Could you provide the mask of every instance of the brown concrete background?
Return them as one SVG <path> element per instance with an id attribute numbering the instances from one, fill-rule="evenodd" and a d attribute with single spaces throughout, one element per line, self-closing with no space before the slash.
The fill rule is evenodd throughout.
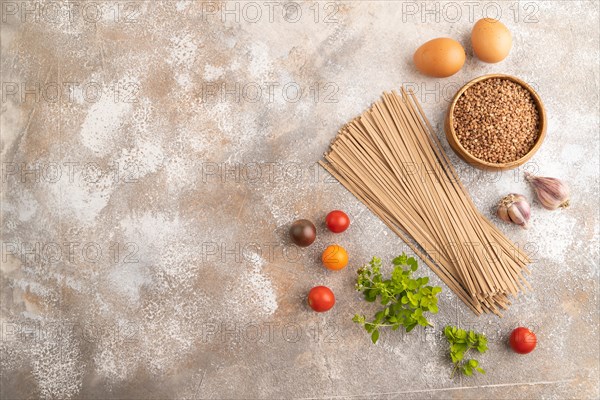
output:
<path id="1" fill-rule="evenodd" d="M 599 58 L 598 3 L 557 1 L 442 3 L 399 2 L 293 3 L 169 1 L 61 2 L 2 2 L 1 68 L 2 72 L 1 150 L 2 154 L 1 398 L 27 398 L 382 398 L 598 398 L 598 104 Z M 353 289 L 355 270 L 374 255 L 389 259 L 407 248 L 398 238 L 316 164 L 340 126 L 366 108 L 380 93 L 403 85 L 414 88 L 441 137 L 443 117 L 451 96 L 467 80 L 492 72 L 513 74 L 531 83 L 543 98 L 549 115 L 548 139 L 526 169 L 565 179 L 572 187 L 572 208 L 552 214 L 535 205 L 530 230 L 524 231 L 503 224 L 492 216 L 493 204 L 508 191 L 534 195 L 521 178 L 523 169 L 496 174 L 479 172 L 450 155 L 480 210 L 495 221 L 509 237 L 532 252 L 536 260 L 530 280 L 536 291 L 520 296 L 502 319 L 492 316 L 474 317 L 444 285 L 435 329 L 383 333 L 376 347 L 350 317 L 371 310 Z M 449 323 L 484 331 L 490 339 L 490 350 L 479 358 L 487 375 L 450 379 L 451 366 L 441 328 Z M 440 36 L 452 36 L 465 44 L 468 56 L 464 69 L 449 79 L 430 79 L 419 75 L 411 64 L 412 53 L 422 42 Z M 493 66 L 474 59 L 467 37 L 476 18 L 498 15 L 514 34 L 514 48 L 506 60 Z M 286 238 L 288 224 L 300 216 L 318 222 L 318 239 L 311 247 L 298 251 Z M 540 346 L 529 356 L 514 355 L 505 344 L 511 329 L 522 324 L 535 329 Z M 323 314 L 312 313 L 303 302 L 308 289 L 320 283 L 332 287 L 338 299 L 334 310 Z M 321 250 L 334 241 L 348 248 L 352 264 L 342 272 L 326 272 L 318 261 Z M 352 218 L 352 227 L 338 237 L 326 232 L 320 221 L 332 209 L 344 209 Z M 420 272 L 441 284 L 425 266 Z"/>

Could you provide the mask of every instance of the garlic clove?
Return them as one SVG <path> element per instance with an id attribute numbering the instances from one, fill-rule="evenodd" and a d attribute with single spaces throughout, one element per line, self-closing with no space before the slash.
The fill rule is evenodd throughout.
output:
<path id="1" fill-rule="evenodd" d="M 508 210 L 506 206 L 504 206 L 500 205 L 497 210 L 497 216 L 502 220 L 506 222 L 511 222 L 510 218 L 508 214 Z"/>
<path id="2" fill-rule="evenodd" d="M 527 225 L 531 215 L 529 203 L 525 197 L 519 194 L 512 193 L 504 197 L 499 204 L 497 210 L 497 214 L 499 218 L 506 222 L 510 222 L 518 225 L 527 230 L 528 225 Z"/>
<path id="3" fill-rule="evenodd" d="M 525 209 L 529 207 L 524 207 L 523 204 L 513 203 L 513 205 L 507 209 L 510 220 L 514 223 L 527 229 L 527 224 L 529 217 L 528 213 Z"/>
<path id="4" fill-rule="evenodd" d="M 549 210 L 555 210 L 558 208 L 565 208 L 569 206 L 570 197 L 568 185 L 556 178 L 546 177 L 538 177 L 526 172 L 525 175 L 527 181 L 531 183 L 536 193 L 538 199 L 543 207 Z"/>

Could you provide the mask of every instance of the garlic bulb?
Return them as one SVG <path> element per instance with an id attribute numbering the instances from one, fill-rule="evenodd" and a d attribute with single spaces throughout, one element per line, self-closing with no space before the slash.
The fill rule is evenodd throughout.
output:
<path id="1" fill-rule="evenodd" d="M 526 172 L 525 175 L 526 179 L 531 183 L 535 190 L 538 199 L 543 207 L 549 210 L 554 210 L 558 208 L 565 208 L 569 206 L 569 189 L 567 185 L 559 179 L 546 177 L 538 177 Z"/>
<path id="2" fill-rule="evenodd" d="M 527 224 L 530 218 L 530 206 L 525 197 L 519 194 L 513 194 L 515 193 L 505 196 L 498 205 L 497 212 L 497 216 L 504 221 L 516 224 L 527 230 Z"/>

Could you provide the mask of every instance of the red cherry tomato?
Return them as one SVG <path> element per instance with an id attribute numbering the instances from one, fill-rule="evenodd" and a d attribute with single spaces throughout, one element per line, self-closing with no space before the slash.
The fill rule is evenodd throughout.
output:
<path id="1" fill-rule="evenodd" d="M 338 210 L 334 210 L 329 213 L 326 217 L 326 224 L 329 230 L 335 233 L 340 233 L 344 231 L 348 228 L 350 224 L 350 220 L 348 216 L 342 211 Z"/>
<path id="2" fill-rule="evenodd" d="M 311 308 L 315 311 L 319 312 L 323 312 L 327 311 L 333 307 L 335 303 L 335 297 L 333 292 L 328 288 L 324 286 L 316 286 L 311 289 L 308 295 L 308 303 Z"/>
<path id="3" fill-rule="evenodd" d="M 517 353 L 521 354 L 525 354 L 529 353 L 535 349 L 537 343 L 537 339 L 535 334 L 530 330 L 526 328 L 522 327 L 518 327 L 512 331 L 510 338 L 510 345 L 513 350 Z"/>

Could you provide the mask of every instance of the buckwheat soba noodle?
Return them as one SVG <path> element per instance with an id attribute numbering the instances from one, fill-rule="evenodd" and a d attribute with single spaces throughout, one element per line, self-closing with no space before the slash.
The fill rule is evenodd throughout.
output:
<path id="1" fill-rule="evenodd" d="M 480 214 L 459 179 L 414 94 L 407 94 L 402 88 L 401 93 L 386 93 L 365 112 L 341 128 L 321 164 L 344 186 L 360 200 L 409 246 L 466 305 L 478 315 L 491 312 L 501 316 L 500 309 L 506 309 L 510 302 L 509 298 L 530 287 L 522 274 L 529 273 L 527 266 L 531 261 L 527 255 L 500 232 L 493 224 Z"/>

